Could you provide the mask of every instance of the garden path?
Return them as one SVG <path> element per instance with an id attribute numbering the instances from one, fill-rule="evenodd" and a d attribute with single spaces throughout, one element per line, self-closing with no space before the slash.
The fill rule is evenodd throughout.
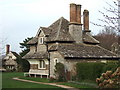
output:
<path id="1" fill-rule="evenodd" d="M 12 79 L 25 82 L 28 82 L 40 84 L 51 85 L 59 87 L 64 88 L 68 90 L 81 90 L 73 87 L 72 87 L 64 85 L 59 85 L 55 83 L 47 83 L 34 81 L 22 79 L 17 78 L 19 77 L 15 77 Z"/>

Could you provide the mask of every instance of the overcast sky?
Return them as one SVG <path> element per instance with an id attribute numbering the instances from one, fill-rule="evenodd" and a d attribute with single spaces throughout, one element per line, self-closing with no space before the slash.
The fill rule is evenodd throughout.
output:
<path id="1" fill-rule="evenodd" d="M 25 38 L 29 37 L 33 37 L 36 35 L 37 31 L 41 25 L 42 26 L 46 27 L 48 26 L 58 19 L 63 16 L 65 18 L 68 20 L 69 20 L 69 4 L 72 3 L 81 4 L 82 6 L 82 12 L 84 9 L 88 9 L 89 11 L 90 17 L 90 21 L 95 22 L 97 22 L 97 19 L 102 17 L 98 11 L 98 10 L 102 10 L 104 9 L 102 8 L 107 6 L 105 2 L 106 1 L 111 3 L 113 1 L 111 0 L 0 0 L 0 39 L 6 39 L 4 45 L 6 44 L 10 44 L 11 46 L 11 51 L 21 52 L 19 47 L 20 47 L 19 43 L 23 41 Z M 102 28 L 90 24 L 90 31 L 91 29 L 93 34 L 97 34 Z"/>

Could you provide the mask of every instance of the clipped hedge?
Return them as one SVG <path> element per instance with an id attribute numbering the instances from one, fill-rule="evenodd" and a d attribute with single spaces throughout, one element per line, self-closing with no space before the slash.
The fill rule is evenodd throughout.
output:
<path id="1" fill-rule="evenodd" d="M 113 70 L 114 71 L 117 67 L 117 65 L 113 63 L 109 64 L 108 62 L 108 64 L 97 62 L 91 63 L 93 62 L 89 63 L 85 62 L 80 62 L 82 63 L 78 63 L 76 64 L 77 76 L 77 80 L 81 81 L 82 80 L 95 80 L 98 76 L 99 78 L 102 73 L 107 71 L 108 70 Z"/>

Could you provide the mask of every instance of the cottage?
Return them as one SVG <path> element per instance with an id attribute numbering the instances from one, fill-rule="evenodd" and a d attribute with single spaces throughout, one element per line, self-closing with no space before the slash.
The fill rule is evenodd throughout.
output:
<path id="1" fill-rule="evenodd" d="M 17 61 L 19 58 L 20 57 L 16 52 L 10 51 L 10 45 L 6 45 L 6 55 L 3 60 L 3 65 L 7 71 L 16 71 L 18 68 L 18 62 Z"/>
<path id="2" fill-rule="evenodd" d="M 64 64 L 66 72 L 69 72 L 69 76 L 73 76 L 76 74 L 75 67 L 76 63 L 81 62 L 105 62 L 109 60 L 118 60 L 119 58 L 116 54 L 99 46 L 99 41 L 92 37 L 93 36 L 89 33 L 91 32 L 89 29 L 89 12 L 88 10 L 84 10 L 83 15 L 83 24 L 81 22 L 81 5 L 77 5 L 73 3 L 71 4 L 70 5 L 70 21 L 69 21 L 62 17 L 56 21 L 48 27 L 40 27 L 35 37 L 26 44 L 30 45 L 30 50 L 23 58 L 28 60 L 30 64 L 30 69 L 29 73 L 25 73 L 26 76 L 26 74 L 31 75 L 41 75 L 41 77 L 43 76 L 56 78 L 54 68 L 55 70 L 55 67 L 56 63 L 60 62 Z"/>

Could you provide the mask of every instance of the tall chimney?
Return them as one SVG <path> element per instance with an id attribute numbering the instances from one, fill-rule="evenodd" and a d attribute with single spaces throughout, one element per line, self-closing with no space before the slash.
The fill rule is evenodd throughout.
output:
<path id="1" fill-rule="evenodd" d="M 75 23 L 77 20 L 77 11 L 76 4 L 72 3 L 70 5 L 70 21 L 71 23 Z"/>
<path id="2" fill-rule="evenodd" d="M 81 24 L 81 5 L 77 5 L 77 23 L 80 24 Z"/>
<path id="3" fill-rule="evenodd" d="M 10 45 L 7 44 L 6 47 L 6 56 L 10 51 Z"/>
<path id="4" fill-rule="evenodd" d="M 82 39 L 82 30 L 81 17 L 81 5 L 77 5 L 73 3 L 71 4 L 70 5 L 70 18 L 69 31 L 70 34 L 76 43 L 82 43 L 83 42 Z"/>
<path id="5" fill-rule="evenodd" d="M 83 15 L 83 19 L 84 29 L 85 31 L 89 31 L 89 11 L 88 10 L 84 10 Z"/>

